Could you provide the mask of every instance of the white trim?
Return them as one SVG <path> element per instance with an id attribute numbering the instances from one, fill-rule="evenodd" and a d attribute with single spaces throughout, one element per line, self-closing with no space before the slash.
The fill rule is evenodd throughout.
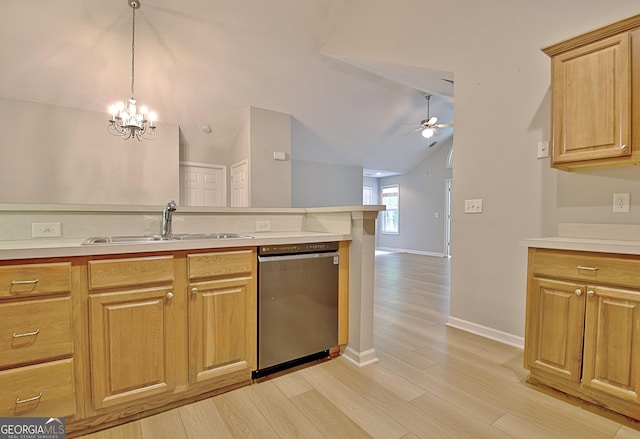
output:
<path id="1" fill-rule="evenodd" d="M 359 367 L 363 367 L 380 361 L 378 360 L 376 352 L 374 348 L 369 349 L 363 352 L 358 352 L 349 346 L 347 346 L 342 356 L 344 358 L 353 364 Z"/>
<path id="2" fill-rule="evenodd" d="M 385 247 L 376 247 L 377 251 L 378 250 L 386 251 L 396 253 L 405 253 L 422 255 L 429 256 L 441 257 L 445 257 L 445 253 L 421 251 L 409 249 L 405 249 Z"/>
<path id="3" fill-rule="evenodd" d="M 468 332 L 515 347 L 523 349 L 524 347 L 524 338 L 488 327 L 464 320 L 449 316 L 445 326 L 447 326 L 459 329 Z"/>

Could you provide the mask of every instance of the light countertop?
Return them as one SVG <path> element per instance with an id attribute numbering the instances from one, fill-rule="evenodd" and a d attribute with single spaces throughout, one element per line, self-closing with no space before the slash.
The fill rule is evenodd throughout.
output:
<path id="1" fill-rule="evenodd" d="M 60 239 L 56 238 L 7 241 L 0 241 L 0 260 L 40 258 L 80 256 L 165 251 L 208 249 L 299 243 L 351 240 L 351 234 L 295 231 L 297 232 L 275 232 L 253 233 L 249 234 L 253 238 L 225 239 L 182 240 L 126 244 L 104 244 L 82 245 L 83 239 Z"/>
<path id="2" fill-rule="evenodd" d="M 520 244 L 527 247 L 566 250 L 611 253 L 640 255 L 640 241 L 632 240 L 622 240 L 600 239 L 587 238 L 565 237 L 548 237 L 546 238 L 526 239 L 520 241 Z"/>

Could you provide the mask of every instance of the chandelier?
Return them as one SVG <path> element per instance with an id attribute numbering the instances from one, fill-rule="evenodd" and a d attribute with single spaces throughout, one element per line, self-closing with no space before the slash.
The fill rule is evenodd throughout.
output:
<path id="1" fill-rule="evenodd" d="M 113 135 L 122 137 L 124 139 L 135 139 L 139 141 L 144 139 L 151 140 L 155 139 L 157 135 L 155 122 L 157 118 L 156 114 L 148 110 L 146 106 L 139 106 L 134 96 L 135 66 L 135 10 L 140 8 L 140 0 L 127 0 L 129 5 L 132 9 L 131 79 L 131 97 L 110 107 L 109 110 L 110 116 L 108 128 L 108 132 Z"/>

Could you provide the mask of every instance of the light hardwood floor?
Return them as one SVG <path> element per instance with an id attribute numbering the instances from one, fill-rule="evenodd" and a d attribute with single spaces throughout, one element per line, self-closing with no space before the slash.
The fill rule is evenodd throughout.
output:
<path id="1" fill-rule="evenodd" d="M 449 259 L 407 254 L 376 255 L 375 346 L 381 361 L 360 369 L 343 359 L 339 358 L 218 396 L 118 427 L 84 436 L 85 439 L 106 439 L 307 438 L 536 438 L 589 438 L 640 439 L 640 432 L 627 426 L 541 392 L 524 383 L 527 373 L 522 367 L 522 350 L 444 326 L 449 310 Z"/>

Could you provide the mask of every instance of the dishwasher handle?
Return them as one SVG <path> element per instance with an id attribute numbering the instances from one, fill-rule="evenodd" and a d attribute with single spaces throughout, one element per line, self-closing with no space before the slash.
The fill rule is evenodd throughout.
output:
<path id="1" fill-rule="evenodd" d="M 275 262 L 279 261 L 296 260 L 314 259 L 325 258 L 334 258 L 334 264 L 339 264 L 339 259 L 338 252 L 332 251 L 333 252 L 310 253 L 289 255 L 265 256 L 258 256 L 258 262 L 261 263 Z"/>

